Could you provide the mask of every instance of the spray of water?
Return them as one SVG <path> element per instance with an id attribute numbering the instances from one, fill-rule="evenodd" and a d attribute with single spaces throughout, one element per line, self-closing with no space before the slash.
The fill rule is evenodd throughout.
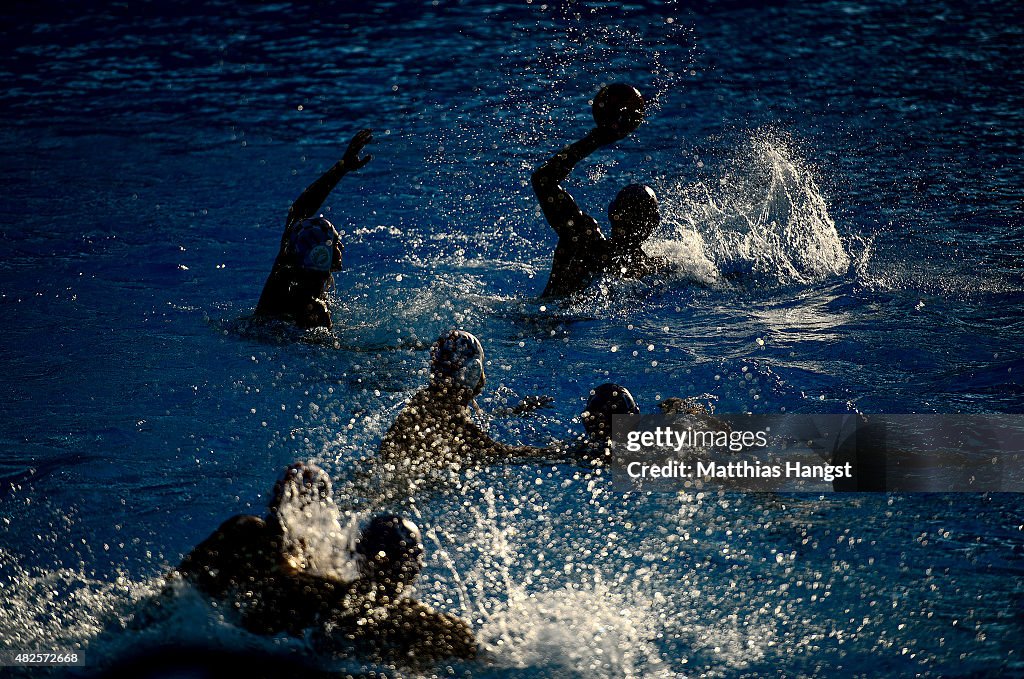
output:
<path id="1" fill-rule="evenodd" d="M 845 274 L 851 266 L 851 258 L 830 214 L 826 200 L 815 179 L 811 168 L 796 153 L 790 140 L 775 131 L 760 131 L 752 135 L 747 146 L 726 164 L 725 171 L 716 182 L 676 183 L 662 187 L 663 223 L 668 233 L 651 246 L 652 253 L 665 257 L 673 263 L 679 277 L 707 284 L 737 282 L 743 285 L 769 285 L 806 284 Z"/>
<path id="2" fill-rule="evenodd" d="M 654 616 L 632 595 L 623 595 L 601 581 L 583 586 L 567 586 L 558 590 L 534 593 L 519 587 L 510 592 L 508 602 L 492 614 L 478 634 L 495 666 L 509 668 L 544 668 L 548 671 L 557 670 L 560 676 L 613 676 L 618 677 L 671 676 L 650 640 L 657 634 L 647 626 Z"/>
<path id="3" fill-rule="evenodd" d="M 15 556 L 0 550 L 0 560 L 4 565 L 4 577 L 0 584 L 0 636 L 9 648 L 52 648 L 79 649 L 83 647 L 83 641 L 94 637 L 104 629 L 105 620 L 112 618 L 125 620 L 134 603 L 155 592 L 159 583 L 134 582 L 121 573 L 110 581 L 100 581 L 72 568 L 32 571 L 22 568 Z"/>
<path id="4" fill-rule="evenodd" d="M 359 563 L 354 551 L 359 529 L 359 515 L 340 512 L 333 499 L 313 503 L 283 502 L 279 514 L 284 528 L 286 543 L 291 552 L 297 554 L 304 568 L 310 572 L 344 581 L 350 581 L 358 577 Z"/>

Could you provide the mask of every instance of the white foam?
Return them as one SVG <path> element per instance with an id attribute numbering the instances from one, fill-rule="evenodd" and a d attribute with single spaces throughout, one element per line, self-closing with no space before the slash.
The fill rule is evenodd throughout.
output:
<path id="1" fill-rule="evenodd" d="M 0 591 L 0 646 L 12 649 L 55 649 L 84 652 L 89 666 L 95 670 L 121 658 L 130 656 L 142 649 L 173 642 L 183 644 L 207 644 L 212 639 L 225 648 L 244 649 L 257 648 L 280 651 L 283 642 L 302 649 L 304 641 L 266 638 L 251 634 L 238 626 L 231 612 L 214 603 L 180 579 L 169 580 L 162 575 L 147 579 L 134 580 L 122 573 L 109 580 L 98 579 L 76 568 L 59 568 L 38 571 L 23 569 L 12 555 L 0 551 L 7 576 Z"/>
<path id="2" fill-rule="evenodd" d="M 354 552 L 359 530 L 359 515 L 342 513 L 331 498 L 324 502 L 288 502 L 286 497 L 280 508 L 279 514 L 284 528 L 286 541 L 290 551 L 298 555 L 303 566 L 309 572 L 346 581 L 354 580 L 358 575 L 358 560 Z"/>
<path id="3" fill-rule="evenodd" d="M 518 587 L 509 592 L 509 599 L 503 607 L 494 612 L 479 631 L 479 637 L 489 662 L 498 667 L 519 669 L 541 667 L 548 671 L 556 669 L 565 676 L 592 677 L 642 677 L 673 676 L 650 641 L 657 634 L 647 626 L 654 616 L 634 597 L 611 591 L 604 583 L 598 582 L 586 586 L 534 593 Z"/>
<path id="4" fill-rule="evenodd" d="M 675 263 L 681 277 L 704 283 L 714 283 L 726 279 L 748 280 L 757 283 L 810 283 L 846 273 L 852 262 L 811 169 L 796 153 L 784 135 L 761 130 L 752 136 L 748 146 L 726 164 L 727 170 L 715 184 L 701 181 L 692 184 L 678 183 L 660 189 L 664 225 L 670 236 L 652 244 L 652 253 L 667 257 Z"/>

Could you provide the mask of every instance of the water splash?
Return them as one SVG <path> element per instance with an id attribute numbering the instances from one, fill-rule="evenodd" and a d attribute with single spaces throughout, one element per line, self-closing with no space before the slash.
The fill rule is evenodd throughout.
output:
<path id="1" fill-rule="evenodd" d="M 672 676 L 651 640 L 658 636 L 653 604 L 635 581 L 631 587 L 620 581 L 608 582 L 598 570 L 580 582 L 570 582 L 561 587 L 545 578 L 531 586 L 514 577 L 520 561 L 517 530 L 506 524 L 514 513 L 501 508 L 493 488 L 487 488 L 481 494 L 482 506 L 468 508 L 476 526 L 462 547 L 470 546 L 479 553 L 477 563 L 464 577 L 474 615 L 481 621 L 477 634 L 485 663 L 499 670 L 530 670 L 544 676 L 615 677 Z"/>
<path id="2" fill-rule="evenodd" d="M 250 633 L 238 626 L 232 611 L 216 605 L 197 590 L 178 578 L 170 579 L 162 576 L 134 579 L 124 572 L 116 574 L 113 579 L 100 579 L 86 572 L 82 566 L 47 569 L 25 569 L 14 556 L 0 549 L 5 575 L 0 585 L 0 648 L 11 650 L 30 649 L 51 649 L 85 654 L 87 675 L 92 676 L 120 660 L 133 657 L 142 652 L 171 645 L 186 648 L 207 648 L 212 643 L 226 652 L 261 652 L 279 657 L 288 653 L 299 659 L 309 658 L 311 651 L 306 640 L 282 635 L 266 637 Z M 7 677 L 65 676 L 57 671 L 40 674 L 39 668 L 7 668 Z"/>
<path id="3" fill-rule="evenodd" d="M 519 586 L 512 591 L 506 605 L 492 614 L 479 633 L 486 653 L 497 667 L 512 669 L 541 668 L 558 676 L 613 677 L 673 676 L 649 639 L 656 637 L 656 631 L 647 628 L 654 615 L 639 604 L 635 596 L 613 591 L 602 581 L 591 585 L 567 586 L 562 589 L 532 594 Z"/>
<path id="4" fill-rule="evenodd" d="M 799 156 L 785 135 L 772 131 L 759 131 L 750 137 L 749 146 L 726 164 L 727 170 L 714 185 L 703 180 L 691 185 L 677 184 L 662 188 L 664 224 L 672 235 L 652 245 L 652 253 L 668 258 L 677 267 L 677 276 L 707 284 L 729 281 L 747 284 L 807 284 L 845 274 L 851 266 L 851 258 L 829 212 L 827 201 L 818 186 L 812 170 Z"/>
<path id="5" fill-rule="evenodd" d="M 88 644 L 88 640 L 102 632 L 107 618 L 124 619 L 133 604 L 156 591 L 157 584 L 131 581 L 126 574 L 120 574 L 112 581 L 97 580 L 77 570 L 63 567 L 50 570 L 31 571 L 20 567 L 16 556 L 0 549 L 0 560 L 4 565 L 4 577 L 0 584 L 0 639 L 6 647 L 14 649 L 50 648 L 81 649 Z"/>
<path id="6" fill-rule="evenodd" d="M 341 512 L 332 498 L 327 501 L 311 503 L 283 502 L 280 508 L 280 515 L 287 544 L 298 554 L 304 568 L 310 572 L 348 582 L 358 578 L 359 564 L 355 552 L 355 546 L 359 531 L 359 515 Z"/>

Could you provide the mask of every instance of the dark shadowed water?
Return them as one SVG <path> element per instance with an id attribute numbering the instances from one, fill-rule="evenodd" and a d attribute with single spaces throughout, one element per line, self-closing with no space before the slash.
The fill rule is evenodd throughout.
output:
<path id="1" fill-rule="evenodd" d="M 486 410 L 534 393 L 552 395 L 556 405 L 532 418 L 493 419 L 498 438 L 541 444 L 583 431 L 577 418 L 591 386 L 621 381 L 650 412 L 659 398 L 706 394 L 720 412 L 869 413 L 1024 413 L 1024 161 L 1024 13 L 1015 2 L 749 3 L 639 3 L 439 2 L 268 4 L 13 5 L 0 11 L 0 230 L 0 323 L 0 649 L 82 648 L 93 669 L 138 646 L 170 638 L 313 654 L 305 640 L 255 638 L 187 591 L 171 617 L 144 629 L 119 630 L 180 557 L 233 513 L 261 512 L 277 472 L 294 459 L 316 460 L 332 473 L 343 500 L 359 455 L 373 452 L 406 398 L 426 382 L 429 343 L 452 326 L 475 332 L 487 348 Z M 429 538 L 420 598 L 471 621 L 491 661 L 452 666 L 462 677 L 1024 674 L 1024 518 L 1019 495 L 623 494 L 585 469 L 559 465 L 468 470 L 458 489 L 421 500 L 417 518 Z M 636 84 L 652 104 L 638 132 L 582 164 L 569 181 L 577 201 L 602 221 L 608 200 L 627 182 L 649 182 L 662 198 L 664 222 L 649 248 L 673 260 L 670 276 L 641 283 L 605 283 L 565 304 L 539 302 L 555 240 L 528 185 L 531 169 L 592 126 L 587 99 L 613 80 Z M 374 162 L 343 180 L 326 206 L 345 239 L 345 270 L 335 276 L 334 331 L 284 337 L 247 327 L 292 200 L 341 155 L 350 136 L 363 126 L 375 129 Z M 351 671 L 354 661 L 320 659 Z"/>

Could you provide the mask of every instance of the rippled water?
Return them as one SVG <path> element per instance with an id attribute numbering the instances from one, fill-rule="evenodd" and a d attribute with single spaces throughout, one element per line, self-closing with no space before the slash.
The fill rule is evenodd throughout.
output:
<path id="1" fill-rule="evenodd" d="M 427 380 L 427 346 L 440 332 L 459 325 L 482 337 L 488 358 L 485 411 L 532 393 L 557 399 L 534 418 L 491 418 L 496 437 L 538 444 L 575 434 L 587 390 L 609 379 L 627 384 L 647 412 L 663 397 L 706 394 L 721 412 L 1024 413 L 1022 170 L 1022 14 L 1015 3 L 826 3 L 815 6 L 718 2 L 699 12 L 671 3 L 532 3 L 381 3 L 357 13 L 346 4 L 95 8 L 86 3 L 0 10 L 5 49 L 0 52 L 0 173 L 5 256 L 0 264 L 4 417 L 0 431 L 0 647 L 83 647 L 95 668 L 148 641 L 212 637 L 233 647 L 281 646 L 308 656 L 306 641 L 252 638 L 187 590 L 170 616 L 142 629 L 121 629 L 182 555 L 233 513 L 261 511 L 278 470 L 295 459 L 316 459 L 333 474 L 343 502 L 360 455 L 373 452 L 405 399 Z M 605 676 L 1021 673 L 1024 534 L 1018 495 L 863 495 L 623 494 L 584 469 L 559 464 L 467 470 L 457 491 L 425 497 L 416 508 L 427 537 L 428 563 L 418 596 L 471 621 L 491 661 L 455 666 L 455 673 L 491 676 Z M 632 137 L 582 163 L 570 181 L 576 200 L 599 219 L 618 188 L 635 180 L 654 185 L 666 209 L 652 247 L 675 265 L 664 280 L 604 284 L 565 304 L 539 303 L 554 243 L 527 183 L 530 170 L 589 126 L 588 97 L 610 80 L 633 82 L 654 102 L 647 121 Z M 375 128 L 374 162 L 344 179 L 327 204 L 346 241 L 345 270 L 336 275 L 334 331 L 284 337 L 247 327 L 292 199 L 337 158 L 359 127 Z"/>

